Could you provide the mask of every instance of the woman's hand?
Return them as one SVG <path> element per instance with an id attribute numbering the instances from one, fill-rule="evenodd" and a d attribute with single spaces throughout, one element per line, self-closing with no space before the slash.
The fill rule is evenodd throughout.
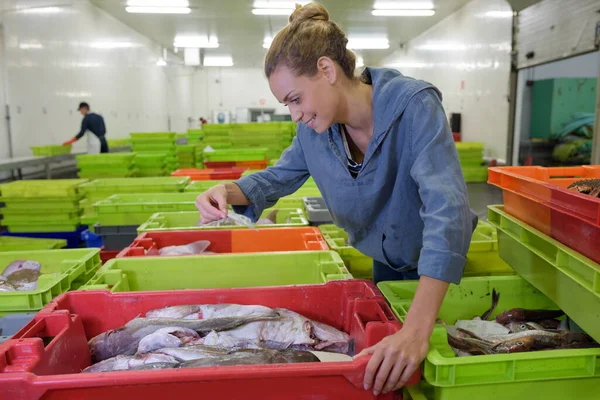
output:
<path id="1" fill-rule="evenodd" d="M 375 396 L 399 389 L 404 386 L 426 357 L 428 351 L 431 332 L 418 332 L 408 329 L 405 325 L 401 330 L 392 335 L 386 337 L 376 345 L 365 349 L 355 357 L 372 355 L 365 372 L 364 385 L 365 390 L 372 389 Z"/>
<path id="2" fill-rule="evenodd" d="M 227 204 L 228 193 L 225 185 L 219 184 L 209 189 L 205 192 L 199 195 L 196 200 L 196 206 L 200 213 L 201 219 L 200 223 L 205 224 L 226 218 L 228 213 Z"/>

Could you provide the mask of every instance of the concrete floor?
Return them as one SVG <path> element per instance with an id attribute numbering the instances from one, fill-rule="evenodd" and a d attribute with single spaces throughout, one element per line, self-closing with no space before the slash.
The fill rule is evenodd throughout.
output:
<path id="1" fill-rule="evenodd" d="M 478 216 L 480 220 L 487 220 L 487 205 L 494 205 L 503 204 L 502 190 L 495 186 L 484 183 L 469 183 L 467 185 L 469 200 L 471 208 Z"/>

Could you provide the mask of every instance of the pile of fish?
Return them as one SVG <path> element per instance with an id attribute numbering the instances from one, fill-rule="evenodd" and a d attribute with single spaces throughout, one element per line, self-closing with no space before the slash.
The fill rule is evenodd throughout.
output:
<path id="1" fill-rule="evenodd" d="M 218 254 L 207 250 L 211 246 L 211 242 L 206 240 L 201 240 L 199 241 L 193 242 L 186 245 L 181 245 L 167 246 L 162 248 L 157 251 L 160 256 L 168 256 L 191 255 L 209 255 Z"/>
<path id="2" fill-rule="evenodd" d="M 448 342 L 457 356 L 512 353 L 541 350 L 587 348 L 600 347 L 591 337 L 584 333 L 570 330 L 568 324 L 568 319 L 557 320 L 565 314 L 559 310 L 530 310 L 519 308 L 514 308 L 500 314 L 492 321 L 488 320 L 497 306 L 500 297 L 499 293 L 493 290 L 492 297 L 492 307 L 480 317 L 476 317 L 472 320 L 459 320 L 453 325 L 445 325 L 448 333 Z"/>
<path id="3" fill-rule="evenodd" d="M 575 182 L 567 187 L 567 189 L 577 191 L 577 192 L 600 198 L 600 179 L 587 179 L 585 180 L 580 180 Z"/>
<path id="4" fill-rule="evenodd" d="M 337 361 L 350 359 L 354 352 L 354 341 L 345 333 L 325 324 L 311 320 L 295 312 L 281 308 L 271 308 L 259 305 L 208 304 L 174 306 L 148 311 L 144 317 L 135 318 L 122 327 L 102 333 L 88 341 L 93 363 L 82 372 L 103 372 L 123 370 L 182 368 L 207 366 L 304 362 L 318 362 L 320 352 L 338 353 L 346 356 L 336 357 Z"/>
<path id="5" fill-rule="evenodd" d="M 29 291 L 37 289 L 38 279 L 41 274 L 41 267 L 40 263 L 36 261 L 17 260 L 10 263 L 4 270 L 0 276 L 0 292 Z"/>
<path id="6" fill-rule="evenodd" d="M 229 209 L 227 217 L 221 220 L 214 221 L 206 224 L 197 223 L 197 226 L 210 227 L 233 226 L 245 226 L 250 228 L 255 229 L 254 225 L 251 220 L 247 217 L 243 215 L 237 214 Z M 277 223 L 277 215 L 279 211 L 278 209 L 274 209 L 268 214 L 266 218 L 261 218 L 257 220 L 256 225 L 272 225 Z M 290 223 L 290 217 L 287 218 L 286 223 Z"/>

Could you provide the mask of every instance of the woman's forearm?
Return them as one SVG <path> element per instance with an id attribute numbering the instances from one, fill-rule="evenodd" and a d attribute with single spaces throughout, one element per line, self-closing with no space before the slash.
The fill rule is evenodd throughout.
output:
<path id="1" fill-rule="evenodd" d="M 234 183 L 225 183 L 224 185 L 227 191 L 227 202 L 232 205 L 241 206 L 247 206 L 251 204 L 238 185 Z"/>
<path id="2" fill-rule="evenodd" d="M 419 281 L 416 293 L 405 320 L 403 329 L 407 329 L 419 334 L 430 335 L 433 330 L 438 313 L 450 283 L 425 276 L 421 276 Z"/>

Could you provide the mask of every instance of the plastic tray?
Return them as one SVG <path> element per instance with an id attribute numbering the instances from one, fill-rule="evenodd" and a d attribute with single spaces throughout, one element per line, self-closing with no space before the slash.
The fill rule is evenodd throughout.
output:
<path id="1" fill-rule="evenodd" d="M 190 231 L 146 232 L 137 237 L 130 246 L 121 251 L 117 258 L 129 257 L 152 256 L 158 255 L 158 250 L 166 246 L 185 245 L 200 240 L 207 240 L 211 242 L 209 251 L 217 253 L 247 253 L 315 250 L 329 250 L 327 244 L 317 228 L 281 228 L 254 230 L 214 230 Z"/>
<path id="2" fill-rule="evenodd" d="M 189 177 L 191 181 L 206 180 L 233 180 L 241 178 L 241 174 L 246 170 L 241 168 L 226 168 L 222 169 L 180 169 L 175 171 L 171 173 L 171 176 L 185 176 Z"/>
<path id="3" fill-rule="evenodd" d="M 23 223 L 28 224 L 32 223 L 43 224 L 48 223 L 53 224 L 72 221 L 74 220 L 78 221 L 79 217 L 79 210 L 72 212 L 58 212 L 54 210 L 43 213 L 39 212 L 41 210 L 34 210 L 38 212 L 29 211 L 29 213 L 23 210 L 9 210 L 7 209 L 2 211 L 4 218 L 3 223 L 8 226 L 13 225 L 18 225 Z"/>
<path id="4" fill-rule="evenodd" d="M 79 190 L 79 185 L 89 181 L 86 179 L 66 179 L 62 180 L 27 180 L 15 181 L 0 185 L 0 194 L 7 197 L 14 198 L 20 197 L 25 198 L 45 198 L 49 197 L 54 198 L 77 198 L 81 197 Z"/>
<path id="5" fill-rule="evenodd" d="M 115 165 L 128 166 L 132 164 L 136 155 L 133 153 L 117 152 L 119 153 L 95 154 L 85 154 L 76 156 L 77 163 L 80 168 L 86 166 L 92 168 L 97 166 L 110 167 Z"/>
<path id="6" fill-rule="evenodd" d="M 572 183 L 581 179 L 600 179 L 600 166 L 584 166 L 582 167 L 550 168 L 538 167 L 518 167 L 494 168 L 490 169 L 489 183 L 493 184 L 502 188 L 505 211 L 555 239 L 597 262 L 600 262 L 600 252 L 597 247 L 600 242 L 600 199 L 565 189 Z"/>
<path id="7" fill-rule="evenodd" d="M 196 194 L 200 194 L 211 188 L 216 185 L 226 183 L 230 183 L 230 180 L 203 180 L 199 181 L 192 181 L 184 190 L 184 192 L 192 192 Z"/>
<path id="8" fill-rule="evenodd" d="M 22 211 L 39 212 L 43 210 L 45 212 L 75 212 L 80 210 L 80 200 L 76 198 L 71 199 L 57 198 L 54 199 L 50 198 L 11 198 L 2 196 L 0 202 L 6 203 L 4 211 Z"/>
<path id="9" fill-rule="evenodd" d="M 32 320 L 36 313 L 11 313 L 4 316 L 0 318 L 0 343 L 1 343 L 9 339 L 29 322 Z"/>
<path id="10" fill-rule="evenodd" d="M 255 400 L 292 398 L 332 400 L 337 399 L 359 400 L 375 398 L 371 391 L 365 391 L 362 384 L 367 358 L 349 362 L 247 366 L 213 367 L 197 369 L 80 374 L 81 369 L 91 364 L 87 340 L 106 330 L 115 328 L 149 309 L 177 304 L 226 303 L 260 304 L 272 307 L 284 307 L 347 332 L 354 339 L 357 352 L 377 343 L 384 337 L 397 331 L 401 326 L 373 285 L 365 281 L 338 281 L 322 285 L 311 286 L 177 291 L 125 293 L 93 292 L 72 292 L 64 295 L 41 312 L 10 341 L 5 342 L 0 348 L 1 360 L 11 360 L 11 365 L 0 360 L 0 384 L 5 392 L 33 400 L 44 398 L 76 399 L 121 398 L 184 398 L 192 393 L 201 393 L 204 398 L 243 399 Z M 44 348 L 41 337 L 52 338 L 49 344 Z M 391 400 L 395 395 L 389 394 L 377 398 Z M 418 374 L 411 380 L 416 383 Z"/>
<path id="11" fill-rule="evenodd" d="M 135 133 L 130 133 L 130 136 L 132 143 L 158 142 L 174 142 L 176 139 L 176 133 L 172 132 L 137 132 Z"/>
<path id="12" fill-rule="evenodd" d="M 466 184 L 467 183 L 480 183 L 488 181 L 488 166 L 465 166 L 461 166 L 461 167 Z"/>
<path id="13" fill-rule="evenodd" d="M 250 148 L 248 149 L 239 149 L 217 150 L 213 152 L 206 152 L 204 155 L 205 161 L 211 162 L 230 161 L 251 161 L 262 160 L 266 159 L 267 148 Z"/>
<path id="14" fill-rule="evenodd" d="M 445 327 L 437 324 L 431 337 L 429 352 L 425 361 L 423 374 L 432 391 L 432 399 L 458 400 L 471 399 L 515 399 L 525 397 L 539 400 L 555 398 L 566 399 L 576 398 L 591 399 L 597 398 L 600 379 L 597 360 L 600 355 L 600 349 L 557 350 L 482 356 L 456 357 L 448 344 Z M 490 307 L 492 288 L 500 293 L 500 300 L 493 317 L 503 311 L 516 307 L 531 309 L 558 309 L 555 303 L 518 275 L 496 277 L 474 277 L 464 278 L 459 286 L 451 285 L 446 295 L 438 316 L 448 324 L 452 324 L 458 319 L 472 319 L 474 315 L 480 315 Z M 418 281 L 396 281 L 392 282 L 380 282 L 378 286 L 399 318 L 403 321 L 416 291 Z"/>
<path id="15" fill-rule="evenodd" d="M 2 236 L 19 237 L 33 238 L 52 239 L 63 239 L 67 241 L 67 245 L 66 248 L 80 248 L 82 243 L 81 238 L 81 233 L 88 228 L 84 225 L 76 229 L 77 230 L 62 232 L 6 232 L 8 231 L 2 232 Z"/>
<path id="16" fill-rule="evenodd" d="M 460 154 L 464 152 L 478 152 L 482 153 L 484 149 L 484 143 L 482 142 L 457 142 L 455 143 L 458 153 Z"/>
<path id="17" fill-rule="evenodd" d="M 331 215 L 322 197 L 303 197 L 304 209 L 306 210 L 308 222 L 312 225 L 329 224 L 333 223 Z"/>
<path id="18" fill-rule="evenodd" d="M 116 258 L 120 251 L 121 250 L 104 250 L 104 249 L 100 251 L 100 256 L 102 263 L 103 264 L 104 264 L 110 260 Z M 86 283 L 93 277 L 93 275 L 85 282 Z"/>
<path id="19" fill-rule="evenodd" d="M 136 238 L 138 225 L 125 225 L 103 226 L 97 222 L 94 226 L 94 232 L 102 237 L 103 247 L 106 250 L 121 250 L 132 244 L 132 243 Z"/>
<path id="20" fill-rule="evenodd" d="M 44 146 L 31 146 L 30 148 L 32 151 L 34 156 L 52 156 L 71 153 L 72 145 L 48 145 Z"/>
<path id="21" fill-rule="evenodd" d="M 26 222 L 24 221 L 12 224 L 5 223 L 10 233 L 44 233 L 67 232 L 75 231 L 80 228 L 80 219 L 78 216 L 77 218 L 69 221 L 57 222 L 59 221 L 44 223 L 42 224 L 38 221 Z"/>
<path id="22" fill-rule="evenodd" d="M 227 230 L 234 229 L 249 229 L 244 226 L 203 227 L 197 225 L 200 219 L 199 212 L 180 212 L 158 213 L 154 214 L 150 219 L 138 228 L 138 233 L 158 231 L 195 230 L 218 230 L 223 229 Z M 309 224 L 301 209 L 279 209 L 276 219 L 277 224 L 265 225 L 258 225 L 257 228 L 305 227 Z M 266 217 L 273 209 L 268 209 L 263 212 L 262 217 Z"/>
<path id="23" fill-rule="evenodd" d="M 31 311 L 38 310 L 59 294 L 63 293 L 71 288 L 71 283 L 80 276 L 90 271 L 100 265 L 99 249 L 63 249 L 55 250 L 0 252 L 0 265 L 3 269 L 15 260 L 28 260 L 41 262 L 42 274 L 38 280 L 38 286 L 36 290 L 30 291 L 0 292 L 0 311 Z"/>
<path id="24" fill-rule="evenodd" d="M 236 254 L 227 254 L 207 256 L 151 257 L 144 258 L 134 257 L 116 258 L 106 263 L 98 272 L 81 290 L 106 289 L 117 292 L 130 291 L 222 288 L 324 283 L 331 280 L 352 279 L 352 275 L 348 271 L 337 253 L 329 251 L 305 251 L 299 252 Z"/>
<path id="25" fill-rule="evenodd" d="M 489 220 L 498 227 L 500 256 L 517 272 L 557 304 L 583 329 L 596 340 L 600 342 L 600 275 L 600 265 L 594 262 L 505 212 L 501 206 L 488 206 L 488 212 Z"/>
<path id="26" fill-rule="evenodd" d="M 18 237 L 0 236 L 0 252 L 11 251 L 40 250 L 58 249 L 66 246 L 68 241 L 61 239 L 46 239 L 24 238 Z"/>
<path id="27" fill-rule="evenodd" d="M 113 194 L 122 193 L 167 193 L 180 192 L 186 187 L 190 180 L 189 178 L 185 177 L 171 178 L 173 177 L 165 177 L 163 178 L 133 178 L 111 179 L 98 179 L 80 186 L 81 190 L 88 196 L 92 195 L 96 196 L 101 194 L 105 198 Z"/>
<path id="28" fill-rule="evenodd" d="M 465 267 L 464 276 L 509 275 L 515 274 L 513 269 L 505 262 L 501 259 L 498 252 L 497 235 L 495 227 L 483 221 L 480 220 L 473 234 L 469 250 Z M 372 279 L 372 268 L 373 260 L 348 244 L 348 234 L 342 229 L 334 225 L 322 225 L 318 227 L 331 249 L 339 253 L 353 276 L 366 279 Z"/>

